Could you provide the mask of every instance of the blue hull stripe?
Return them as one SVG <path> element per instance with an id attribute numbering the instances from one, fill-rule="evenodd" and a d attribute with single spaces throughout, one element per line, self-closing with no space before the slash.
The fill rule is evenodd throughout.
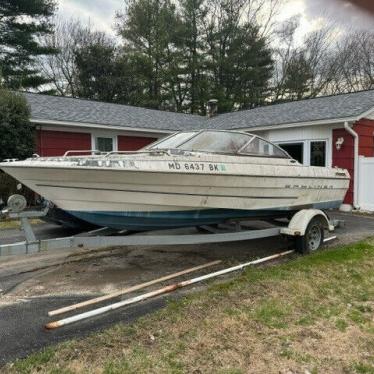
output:
<path id="1" fill-rule="evenodd" d="M 104 226 L 116 229 L 141 230 L 152 230 L 166 228 L 172 228 L 196 226 L 222 223 L 229 219 L 241 219 L 258 217 L 261 218 L 286 215 L 292 210 L 288 207 L 284 207 L 271 210 L 250 210 L 228 209 L 210 209 L 198 210 L 176 211 L 130 211 L 126 212 L 104 211 L 68 211 L 71 215 L 88 222 L 100 226 Z M 309 208 L 327 209 L 340 207 L 341 200 L 315 204 Z M 300 208 L 294 210 L 300 210 Z"/>

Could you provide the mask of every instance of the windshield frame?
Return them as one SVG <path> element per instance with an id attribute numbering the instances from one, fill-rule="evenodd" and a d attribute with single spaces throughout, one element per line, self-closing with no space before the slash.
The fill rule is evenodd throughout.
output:
<path id="1" fill-rule="evenodd" d="M 248 132 L 233 130 L 226 130 L 204 129 L 201 130 L 191 130 L 175 132 L 166 137 L 163 138 L 158 141 L 151 144 L 142 149 L 150 151 L 155 150 L 153 151 L 161 150 L 159 151 L 172 150 L 178 150 L 188 152 L 213 153 L 225 155 L 239 156 L 254 157 L 260 157 L 286 159 L 293 159 L 287 152 L 277 145 L 260 136 Z M 178 148 L 179 147 L 191 140 L 203 132 L 224 132 L 229 133 L 242 134 L 250 138 L 245 144 L 238 149 L 235 153 L 231 152 L 216 151 L 214 152 L 210 151 L 198 150 L 191 151 Z M 269 144 L 281 151 L 284 156 L 270 155 L 262 155 L 260 154 L 246 153 L 242 151 L 256 138 L 260 139 Z M 194 133 L 192 136 L 178 144 L 177 148 L 152 148 L 155 146 L 172 137 L 177 134 L 184 133 L 190 133 L 188 132 Z"/>
<path id="2" fill-rule="evenodd" d="M 278 145 L 264 138 L 257 135 L 250 134 L 254 137 L 242 147 L 238 150 L 238 154 L 245 156 L 258 157 L 276 158 L 283 159 L 293 159 L 289 154 Z M 244 150 L 255 138 L 257 138 L 271 145 L 281 151 L 281 153 L 285 155 L 284 156 L 270 155 L 263 155 L 243 152 L 243 148 Z"/>

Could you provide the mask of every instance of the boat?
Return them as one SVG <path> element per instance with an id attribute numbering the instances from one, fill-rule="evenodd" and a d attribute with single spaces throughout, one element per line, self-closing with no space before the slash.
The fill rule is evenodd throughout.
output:
<path id="1" fill-rule="evenodd" d="M 70 151 L 59 157 L 34 157 L 21 161 L 0 162 L 0 168 L 37 193 L 71 215 L 94 225 L 122 230 L 133 230 L 138 231 L 218 224 L 232 220 L 243 220 L 254 218 L 289 216 L 304 208 L 326 209 L 340 207 L 349 185 L 350 176 L 347 170 L 338 168 L 305 166 L 293 159 L 278 146 L 258 136 L 244 132 L 206 129 L 201 131 L 184 131 L 172 134 L 138 151 L 98 153 L 94 151 Z"/>

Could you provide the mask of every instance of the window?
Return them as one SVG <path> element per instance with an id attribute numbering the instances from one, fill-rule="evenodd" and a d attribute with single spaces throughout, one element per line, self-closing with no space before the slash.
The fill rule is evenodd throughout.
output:
<path id="1" fill-rule="evenodd" d="M 286 153 L 276 146 L 260 138 L 255 137 L 252 141 L 241 150 L 241 153 L 249 154 L 254 155 L 265 156 L 285 158 L 287 157 Z"/>
<path id="2" fill-rule="evenodd" d="M 284 150 L 294 159 L 303 164 L 304 160 L 303 153 L 304 155 L 304 143 L 289 143 L 285 144 L 279 144 L 280 147 Z"/>
<path id="3" fill-rule="evenodd" d="M 322 167 L 326 166 L 326 141 L 311 141 L 310 146 L 310 165 L 313 166 L 322 166 Z"/>
<path id="4" fill-rule="evenodd" d="M 110 152 L 114 150 L 113 142 L 113 138 L 109 137 L 96 137 L 95 140 L 95 150 L 102 152 Z"/>

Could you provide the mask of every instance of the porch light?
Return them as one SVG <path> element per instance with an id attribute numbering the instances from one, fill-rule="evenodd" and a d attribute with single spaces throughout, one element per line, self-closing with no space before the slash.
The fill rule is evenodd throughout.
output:
<path id="1" fill-rule="evenodd" d="M 335 145 L 337 150 L 340 150 L 344 142 L 344 138 L 342 137 L 340 137 L 336 140 Z"/>

